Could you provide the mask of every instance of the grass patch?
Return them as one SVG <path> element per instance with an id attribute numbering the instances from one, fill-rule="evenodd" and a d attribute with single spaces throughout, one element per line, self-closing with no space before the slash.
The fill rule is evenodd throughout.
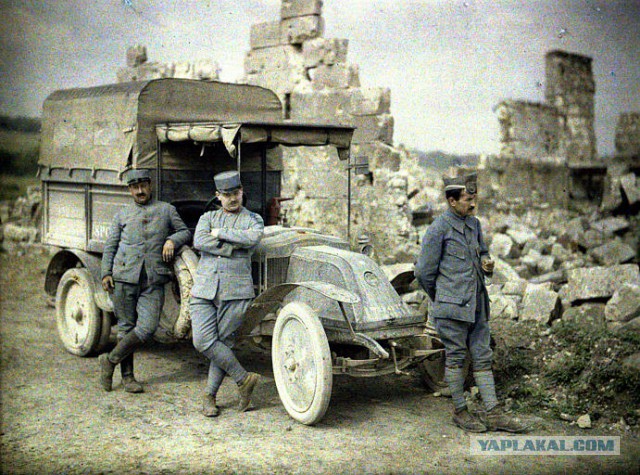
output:
<path id="1" fill-rule="evenodd" d="M 624 367 L 621 361 L 640 349 L 640 336 L 631 332 L 615 334 L 605 329 L 569 322 L 560 322 L 551 328 L 541 326 L 535 329 L 517 322 L 511 322 L 507 327 L 497 327 L 497 338 L 500 343 L 494 354 L 497 387 L 505 396 L 513 398 L 516 406 L 531 411 L 543 411 L 557 416 L 561 413 L 576 415 L 590 413 L 594 418 L 604 417 L 616 422 L 622 416 L 630 424 L 638 424 L 638 416 L 632 409 L 640 403 L 640 375 Z"/>

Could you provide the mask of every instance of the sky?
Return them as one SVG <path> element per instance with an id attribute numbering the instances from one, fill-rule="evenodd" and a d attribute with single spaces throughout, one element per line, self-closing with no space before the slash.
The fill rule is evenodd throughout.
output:
<path id="1" fill-rule="evenodd" d="M 499 127 L 494 108 L 501 100 L 510 99 L 544 102 L 545 55 L 548 51 L 558 49 L 591 57 L 596 86 L 595 109 L 598 154 L 606 157 L 614 152 L 615 128 L 620 112 L 640 112 L 640 0 L 486 0 L 324 0 L 325 38 L 344 38 L 349 40 L 348 62 L 358 65 L 362 87 L 390 87 L 395 124 L 394 143 L 426 151 L 441 150 L 450 153 L 498 153 Z M 39 117 L 45 97 L 57 88 L 87 87 L 116 82 L 116 69 L 126 66 L 126 48 L 137 44 L 146 45 L 149 61 L 170 62 L 210 59 L 220 64 L 222 81 L 241 81 L 251 24 L 279 20 L 281 0 L 100 0 L 90 1 L 0 0 L 0 115 Z"/>

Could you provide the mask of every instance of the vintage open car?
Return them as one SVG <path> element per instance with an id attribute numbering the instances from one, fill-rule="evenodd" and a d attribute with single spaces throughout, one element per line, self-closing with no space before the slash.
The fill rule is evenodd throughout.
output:
<path id="1" fill-rule="evenodd" d="M 45 290 L 55 303 L 58 333 L 65 349 L 82 357 L 98 353 L 108 346 L 114 321 L 111 297 L 100 286 L 100 260 L 108 227 L 116 211 L 131 200 L 122 176 L 129 168 L 151 169 L 155 198 L 174 204 L 191 230 L 203 212 L 215 205 L 213 174 L 234 169 L 241 171 L 248 208 L 262 215 L 266 224 L 264 236 L 253 256 L 253 274 L 257 297 L 246 313 L 239 335 L 271 350 L 274 376 L 282 403 L 292 418 L 304 424 L 314 424 L 322 418 L 329 405 L 334 374 L 368 377 L 403 372 L 411 366 L 420 366 L 425 382 L 434 389 L 442 385 L 442 349 L 423 312 L 410 311 L 398 294 L 414 280 L 410 267 L 387 274 L 369 255 L 351 250 L 348 223 L 346 236 L 334 237 L 307 228 L 282 226 L 275 211 L 281 197 L 283 162 L 280 147 L 324 147 L 336 154 L 347 176 L 345 195 L 349 200 L 354 162 L 349 156 L 353 127 L 325 124 L 304 124 L 282 119 L 282 106 L 274 92 L 254 86 L 174 79 L 164 79 L 53 92 L 44 103 L 40 165 L 44 205 L 43 242 L 61 248 L 51 259 L 46 273 Z M 199 255 L 187 245 L 178 251 L 174 264 L 175 277 L 170 286 L 157 338 L 190 338 L 189 295 Z"/>

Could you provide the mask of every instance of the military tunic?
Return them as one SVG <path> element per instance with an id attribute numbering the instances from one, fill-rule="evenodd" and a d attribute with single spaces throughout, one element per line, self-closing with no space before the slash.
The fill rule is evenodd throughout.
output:
<path id="1" fill-rule="evenodd" d="M 207 394 L 215 395 L 225 375 L 229 374 L 237 383 L 245 377 L 246 373 L 231 351 L 234 345 L 235 333 L 241 323 L 245 312 L 255 295 L 251 272 L 251 257 L 255 247 L 261 240 L 265 226 L 260 215 L 243 208 L 237 213 L 231 213 L 221 210 L 207 212 L 199 220 L 194 237 L 194 246 L 201 254 L 191 294 L 190 306 L 194 347 L 210 359 L 210 364 L 207 387 Z M 212 229 L 219 229 L 218 238 L 213 238 L 210 233 Z"/>
<path id="2" fill-rule="evenodd" d="M 490 256 L 483 238 L 480 222 L 476 217 L 470 216 L 462 219 L 449 209 L 435 220 L 428 228 L 423 239 L 421 252 L 416 264 L 415 273 L 417 280 L 433 302 L 430 318 L 434 318 L 437 331 L 445 346 L 447 365 L 454 366 L 462 366 L 468 349 L 471 354 L 474 370 L 486 369 L 491 367 L 492 352 L 490 348 L 489 315 L 489 300 L 481 264 L 482 258 Z"/>
<path id="3" fill-rule="evenodd" d="M 132 203 L 120 210 L 113 219 L 103 251 L 101 277 L 112 276 L 115 284 L 113 297 L 115 314 L 118 320 L 120 338 L 133 329 L 142 342 L 148 340 L 157 328 L 164 298 L 164 284 L 171 279 L 172 271 L 169 263 L 163 261 L 162 252 L 165 242 L 169 239 L 174 243 L 176 251 L 191 240 L 191 233 L 180 217 L 175 207 L 167 203 L 151 199 L 147 204 Z"/>

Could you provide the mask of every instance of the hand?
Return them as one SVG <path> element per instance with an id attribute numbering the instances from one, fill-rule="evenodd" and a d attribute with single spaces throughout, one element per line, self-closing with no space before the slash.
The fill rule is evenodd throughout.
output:
<path id="1" fill-rule="evenodd" d="M 105 276 L 102 280 L 102 285 L 103 289 L 109 293 L 112 293 L 114 289 L 114 282 L 112 276 L 108 275 L 110 276 Z"/>
<path id="2" fill-rule="evenodd" d="M 481 262 L 482 267 L 483 271 L 487 274 L 492 274 L 494 270 L 495 264 L 495 263 L 492 259 L 488 258 L 483 258 Z"/>
<path id="3" fill-rule="evenodd" d="M 162 253 L 163 261 L 166 262 L 170 262 L 173 258 L 175 249 L 175 245 L 172 240 L 167 240 L 164 245 L 163 248 Z"/>
<path id="4" fill-rule="evenodd" d="M 217 239 L 219 235 L 220 229 L 218 228 L 213 228 L 212 230 L 211 228 L 210 235 L 215 239 Z"/>

